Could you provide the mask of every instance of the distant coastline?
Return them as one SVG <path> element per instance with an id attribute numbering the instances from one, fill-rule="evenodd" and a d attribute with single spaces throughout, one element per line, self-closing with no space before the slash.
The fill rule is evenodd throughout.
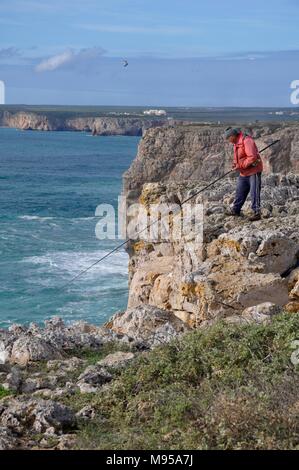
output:
<path id="1" fill-rule="evenodd" d="M 168 118 L 152 116 L 150 119 L 144 115 L 139 116 L 135 115 L 121 114 L 102 115 L 98 116 L 90 115 L 85 115 L 85 113 L 70 112 L 50 110 L 42 110 L 36 111 L 20 109 L 9 110 L 4 108 L 0 112 L 0 127 L 14 128 L 22 130 L 55 131 L 81 131 L 90 132 L 94 135 L 114 135 L 141 136 L 146 128 L 168 125 L 169 123 Z"/>
<path id="2" fill-rule="evenodd" d="M 225 123 L 242 123 L 253 124 L 257 122 L 299 122 L 299 107 L 282 108 L 278 107 L 268 108 L 211 107 L 156 107 L 160 113 L 152 113 L 154 107 L 114 106 L 74 106 L 0 105 L 0 127 L 8 127 L 26 130 L 55 131 L 81 131 L 90 132 L 94 135 L 126 135 L 141 136 L 146 128 L 174 125 L 180 122 L 189 122 L 200 123 L 209 125 Z"/>

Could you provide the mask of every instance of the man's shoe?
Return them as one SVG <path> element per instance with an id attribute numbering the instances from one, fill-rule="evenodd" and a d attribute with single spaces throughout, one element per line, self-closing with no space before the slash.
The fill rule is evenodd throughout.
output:
<path id="1" fill-rule="evenodd" d="M 249 217 L 249 221 L 256 221 L 261 220 L 261 214 L 259 213 L 255 213 L 255 214 Z"/>
<path id="2" fill-rule="evenodd" d="M 237 212 L 233 209 L 229 209 L 225 211 L 225 214 L 229 216 L 235 216 L 240 217 L 243 215 L 239 212 Z"/>

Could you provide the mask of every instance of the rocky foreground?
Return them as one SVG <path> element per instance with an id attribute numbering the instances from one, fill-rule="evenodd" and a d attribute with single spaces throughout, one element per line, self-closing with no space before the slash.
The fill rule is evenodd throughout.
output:
<path id="1" fill-rule="evenodd" d="M 82 322 L 66 326 L 58 316 L 46 322 L 43 328 L 33 324 L 28 327 L 14 325 L 8 330 L 1 330 L 0 401 L 0 450 L 19 449 L 212 449 L 298 449 L 298 352 L 299 314 L 282 313 L 272 304 L 264 304 L 257 317 L 243 325 L 220 322 L 211 327 L 191 331 L 171 314 L 150 306 L 129 310 L 124 316 L 118 315 L 119 326 L 131 331 L 132 335 L 116 333 L 106 327 L 96 327 Z"/>
<path id="2" fill-rule="evenodd" d="M 137 356 L 157 345 L 166 343 L 188 329 L 182 322 L 173 315 L 152 307 L 141 307 L 124 313 L 125 333 L 116 332 L 110 328 L 93 326 L 83 322 L 66 325 L 58 316 L 46 321 L 43 328 L 31 323 L 28 327 L 13 324 L 8 330 L 0 329 L 0 399 L 0 436 L 0 449 L 29 448 L 41 448 L 54 447 L 60 449 L 73 447 L 75 440 L 75 431 L 81 418 L 89 419 L 92 412 L 89 408 L 84 407 L 75 414 L 72 409 L 63 404 L 66 399 L 73 396 L 98 393 L 115 378 L 115 372 L 124 367 Z M 123 315 L 119 314 L 114 317 L 119 319 Z"/>

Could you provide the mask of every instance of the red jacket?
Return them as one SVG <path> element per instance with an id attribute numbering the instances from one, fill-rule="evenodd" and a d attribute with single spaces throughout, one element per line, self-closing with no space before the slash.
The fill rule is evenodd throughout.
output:
<path id="1" fill-rule="evenodd" d="M 252 137 L 248 135 L 244 135 L 241 131 L 237 142 L 234 146 L 234 164 L 236 169 L 240 170 L 240 176 L 249 176 L 263 171 L 263 164 L 261 159 L 256 145 Z"/>

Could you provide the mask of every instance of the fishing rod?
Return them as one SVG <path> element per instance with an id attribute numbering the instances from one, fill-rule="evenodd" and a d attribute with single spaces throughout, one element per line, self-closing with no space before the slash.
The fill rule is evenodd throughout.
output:
<path id="1" fill-rule="evenodd" d="M 203 188 L 197 192 L 193 194 L 188 198 L 181 203 L 181 205 L 182 205 L 187 202 L 200 193 L 204 191 L 214 184 L 219 181 L 225 177 L 229 174 L 235 171 L 235 169 L 231 169 L 220 177 L 215 180 L 208 185 Z M 280 139 L 277 139 L 270 144 L 259 151 L 259 154 L 263 152 L 272 146 L 280 141 Z"/>
<path id="2" fill-rule="evenodd" d="M 88 267 L 80 272 L 61 287 L 57 291 L 63 290 L 69 285 L 82 276 L 91 269 L 105 259 L 123 247 L 128 243 L 129 243 L 130 239 L 128 238 L 113 249 L 107 253 L 102 257 L 93 263 Z M 235 169 L 232 169 L 213 181 L 203 188 L 193 194 L 186 199 L 182 201 L 180 207 L 201 193 L 205 191 L 210 187 L 217 183 L 217 182 L 221 180 L 231 173 L 235 171 Z M 156 223 L 160 222 L 160 218 L 158 218 L 141 230 L 135 234 L 139 235 Z M 280 141 L 279 138 L 259 151 L 259 154 L 263 152 Z"/>

